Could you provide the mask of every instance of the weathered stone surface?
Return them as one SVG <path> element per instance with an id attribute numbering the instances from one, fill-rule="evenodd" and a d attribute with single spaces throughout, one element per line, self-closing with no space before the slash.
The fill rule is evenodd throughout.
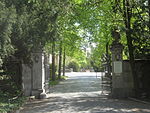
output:
<path id="1" fill-rule="evenodd" d="M 32 95 L 37 97 L 35 98 L 40 98 L 41 93 L 43 93 L 48 92 L 49 86 L 48 81 L 49 83 L 49 77 L 50 71 L 49 73 L 50 69 L 49 71 L 48 61 L 45 55 L 41 52 L 34 52 L 36 53 L 32 53 L 32 56 L 31 54 L 33 61 L 33 63 L 31 67 L 27 66 L 29 65 L 23 64 L 22 65 L 22 77 L 24 90 L 25 96 L 30 96 Z"/>
<path id="2" fill-rule="evenodd" d="M 47 98 L 47 94 L 45 93 L 41 93 L 40 95 L 40 99 L 46 99 Z"/>
<path id="3" fill-rule="evenodd" d="M 33 61 L 33 65 L 32 70 L 33 68 L 32 72 L 33 70 L 32 74 L 33 72 L 33 88 L 32 95 L 35 95 L 40 97 L 40 93 L 45 92 L 44 83 L 45 85 L 45 77 L 44 62 L 44 54 L 42 52 L 38 52 L 36 53 L 32 53 Z"/>
<path id="4" fill-rule="evenodd" d="M 129 62 L 127 62 L 123 61 L 122 57 L 123 45 L 118 41 L 120 40 L 117 40 L 113 41 L 113 42 L 111 46 L 112 58 L 112 86 L 112 97 L 117 98 L 123 98 L 127 97 L 132 96 L 133 86 L 133 80 L 131 72 L 131 70 Z"/>
<path id="5" fill-rule="evenodd" d="M 31 67 L 30 67 L 26 64 L 22 64 L 22 75 L 23 87 L 24 95 L 26 96 L 30 96 L 31 95 L 32 85 L 32 71 Z"/>

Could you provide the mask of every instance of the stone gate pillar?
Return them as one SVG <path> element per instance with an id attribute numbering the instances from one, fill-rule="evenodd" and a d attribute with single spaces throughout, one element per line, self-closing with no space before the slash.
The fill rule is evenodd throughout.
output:
<path id="1" fill-rule="evenodd" d="M 32 69 L 32 95 L 34 95 L 38 98 L 46 98 L 45 87 L 45 72 L 44 59 L 44 55 L 42 51 L 43 50 L 32 53 L 33 64 Z"/>
<path id="2" fill-rule="evenodd" d="M 47 54 L 45 52 L 44 56 L 44 60 L 45 74 L 45 92 L 48 93 L 49 91 L 49 87 L 50 75 L 50 71 L 49 62 L 49 58 Z"/>
<path id="3" fill-rule="evenodd" d="M 123 71 L 122 56 L 123 46 L 120 42 L 120 35 L 118 31 L 117 30 L 116 28 L 113 32 L 112 30 L 112 35 L 114 39 L 114 41 L 113 41 L 110 49 L 112 53 L 112 97 L 119 98 L 124 96 L 124 90 L 123 87 L 124 89 L 123 75 L 122 77 Z"/>
<path id="4" fill-rule="evenodd" d="M 124 61 L 123 62 L 122 56 L 123 46 L 120 42 L 120 35 L 116 28 L 112 33 L 112 37 L 114 38 L 114 42 L 113 40 L 110 50 L 111 48 L 112 56 L 112 94 L 111 92 L 112 96 L 112 97 L 117 98 L 125 98 L 133 95 L 133 80 L 131 70 L 130 64 L 128 62 Z"/>

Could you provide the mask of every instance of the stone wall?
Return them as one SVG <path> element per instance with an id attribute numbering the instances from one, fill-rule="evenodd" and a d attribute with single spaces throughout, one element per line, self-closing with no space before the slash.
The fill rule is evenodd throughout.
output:
<path id="1" fill-rule="evenodd" d="M 23 77 L 22 75 L 23 88 L 24 94 L 25 96 L 29 96 L 32 95 L 32 71 L 31 67 L 28 67 L 30 66 L 26 64 L 22 64 L 22 73 Z"/>
<path id="2" fill-rule="evenodd" d="M 138 77 L 139 91 L 141 92 L 138 92 L 142 94 L 143 93 L 147 93 L 145 95 L 150 98 L 150 60 L 136 60 L 135 63 L 136 73 Z"/>
<path id="3" fill-rule="evenodd" d="M 114 70 L 115 67 L 113 63 L 113 69 L 112 73 L 113 71 L 112 84 L 112 97 L 117 98 L 125 98 L 133 95 L 133 80 L 131 71 L 130 64 L 128 61 L 120 61 L 121 65 L 120 63 L 120 67 L 122 67 L 121 72 L 118 74 L 114 72 L 115 68 Z M 119 67 L 117 69 L 121 70 L 119 68 Z"/>
<path id="4" fill-rule="evenodd" d="M 133 87 L 134 87 L 132 74 L 131 69 L 131 67 L 129 61 L 124 60 L 123 63 L 123 73 L 122 74 L 124 83 L 124 87 L 126 91 L 126 95 L 127 94 L 126 96 L 128 96 L 126 97 L 133 96 Z"/>
<path id="5" fill-rule="evenodd" d="M 147 94 L 145 95 L 150 97 L 150 86 L 149 88 L 150 84 L 150 60 L 135 60 L 135 65 L 136 75 L 138 76 L 138 80 L 139 94 L 145 93 Z M 128 60 L 124 60 L 123 63 L 123 77 L 125 86 L 123 86 L 129 88 L 133 88 L 133 80 L 131 70 L 130 64 Z"/>

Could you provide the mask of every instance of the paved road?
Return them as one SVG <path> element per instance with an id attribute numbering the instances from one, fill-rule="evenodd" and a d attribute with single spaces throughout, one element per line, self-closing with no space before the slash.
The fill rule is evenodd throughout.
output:
<path id="1" fill-rule="evenodd" d="M 146 104 L 144 104 L 128 100 L 124 100 L 112 99 L 108 98 L 107 94 L 110 92 L 105 90 L 109 90 L 109 87 L 103 87 L 101 84 L 101 74 L 103 73 L 97 73 L 98 77 L 96 77 L 96 73 L 68 73 L 69 79 L 65 81 L 63 81 L 58 85 L 54 87 L 50 88 L 50 94 L 47 96 L 50 98 L 43 100 L 37 100 L 26 104 L 21 112 L 22 113 L 150 113 L 150 105 Z"/>

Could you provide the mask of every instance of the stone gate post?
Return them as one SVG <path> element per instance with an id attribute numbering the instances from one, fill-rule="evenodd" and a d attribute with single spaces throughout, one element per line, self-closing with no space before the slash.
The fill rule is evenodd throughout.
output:
<path id="1" fill-rule="evenodd" d="M 112 94 L 111 92 L 112 96 L 112 97 L 117 98 L 125 98 L 131 96 L 132 96 L 133 82 L 132 76 L 129 63 L 124 61 L 123 60 L 122 56 L 123 46 L 120 42 L 120 35 L 117 29 L 115 29 L 112 34 L 112 35 L 114 39 L 114 41 L 113 41 L 110 49 L 112 53 Z"/>
<path id="2" fill-rule="evenodd" d="M 110 49 L 112 53 L 112 97 L 114 97 L 119 98 L 124 96 L 124 91 L 123 87 L 124 89 L 123 76 L 122 78 L 123 70 L 122 57 L 123 45 L 119 42 L 120 38 L 120 36 L 119 31 L 118 33 L 116 28 L 113 32 L 113 37 L 115 40 L 113 41 Z"/>
<path id="3" fill-rule="evenodd" d="M 48 93 L 49 91 L 49 86 L 50 76 L 50 72 L 49 59 L 48 55 L 45 53 L 44 56 L 44 62 L 45 76 L 45 92 Z"/>
<path id="4" fill-rule="evenodd" d="M 32 54 L 33 63 L 32 70 L 32 95 L 34 95 L 38 98 L 46 98 L 45 87 L 45 72 L 44 59 L 44 55 L 42 51 L 38 51 L 33 53 Z"/>

